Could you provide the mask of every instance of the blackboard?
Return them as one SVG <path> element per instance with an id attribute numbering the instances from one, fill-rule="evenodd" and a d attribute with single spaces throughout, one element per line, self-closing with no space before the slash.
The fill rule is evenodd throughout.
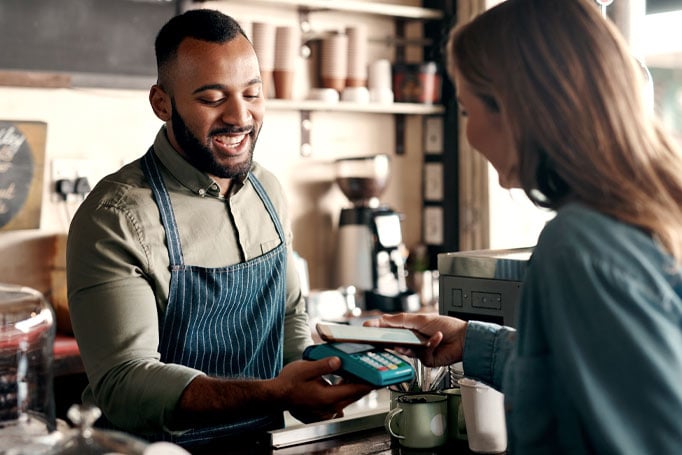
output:
<path id="1" fill-rule="evenodd" d="M 141 0 L 0 0 L 0 70 L 19 70 L 133 76 L 155 76 L 154 40 L 161 26 L 176 13 L 175 1 Z"/>

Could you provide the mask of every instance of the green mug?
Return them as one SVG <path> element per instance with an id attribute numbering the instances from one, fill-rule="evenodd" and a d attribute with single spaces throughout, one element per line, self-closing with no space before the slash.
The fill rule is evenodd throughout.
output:
<path id="1" fill-rule="evenodd" d="M 431 393 L 423 393 L 421 394 L 408 394 L 398 397 L 396 401 L 397 406 L 389 411 L 385 420 L 385 428 L 391 435 L 399 440 L 400 445 L 411 448 L 431 448 L 443 445 L 447 439 L 447 395 Z"/>
<path id="2" fill-rule="evenodd" d="M 466 427 L 462 404 L 461 403 L 461 391 L 459 387 L 444 389 L 440 392 L 446 395 L 447 399 L 447 432 L 450 440 L 466 440 L 467 438 Z"/>

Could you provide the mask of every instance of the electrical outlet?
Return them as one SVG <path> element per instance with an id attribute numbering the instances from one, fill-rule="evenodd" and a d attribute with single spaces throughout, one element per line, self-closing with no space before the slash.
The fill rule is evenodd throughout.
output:
<path id="1" fill-rule="evenodd" d="M 92 161 L 83 159 L 52 159 L 52 182 L 55 183 L 60 180 L 68 179 L 69 180 L 74 180 L 80 177 L 90 177 L 93 165 Z"/>
<path id="2" fill-rule="evenodd" d="M 70 194 L 77 192 L 78 188 L 82 188 L 82 186 L 77 184 L 77 179 L 85 177 L 87 180 L 87 188 L 93 184 L 92 179 L 93 164 L 90 160 L 80 159 L 59 158 L 52 160 L 52 181 L 50 186 L 51 191 L 55 196 L 66 201 Z M 80 194 L 85 194 L 85 192 L 80 192 Z"/>

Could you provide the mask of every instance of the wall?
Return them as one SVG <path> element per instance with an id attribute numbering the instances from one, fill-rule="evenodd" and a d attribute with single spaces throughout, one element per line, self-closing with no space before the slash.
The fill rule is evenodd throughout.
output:
<path id="1" fill-rule="evenodd" d="M 420 241 L 422 138 L 422 118 L 407 116 L 406 154 L 395 156 L 394 120 L 392 115 L 320 112 L 313 113 L 312 156 L 303 158 L 299 153 L 299 113 L 295 111 L 267 110 L 255 157 L 278 176 L 288 193 L 292 214 L 296 249 L 309 262 L 311 288 L 329 287 L 334 248 L 335 228 L 339 211 L 347 202 L 333 182 L 332 161 L 338 157 L 387 153 L 392 156 L 392 177 L 382 200 L 405 215 L 403 226 L 405 242 L 410 248 Z M 65 233 L 77 201 L 63 202 L 49 192 L 52 187 L 49 163 L 56 158 L 73 158 L 93 160 L 97 163 L 93 172 L 101 176 L 142 155 L 151 144 L 160 124 L 149 107 L 146 90 L 97 89 L 87 88 L 60 89 L 0 87 L 0 120 L 35 120 L 47 122 L 46 167 L 40 231 L 0 232 L 0 255 L 7 259 L 9 252 L 17 252 L 16 245 L 39 239 L 51 233 Z M 364 21 L 370 26 L 370 38 L 379 39 L 394 34 L 391 18 L 311 12 L 311 22 L 315 28 L 326 30 Z M 296 11 L 248 6 L 241 2 L 207 2 L 205 6 L 223 10 L 240 20 L 267 20 L 279 24 L 297 24 Z M 310 78 L 309 63 L 301 60 L 298 68 L 294 97 L 304 98 Z M 370 59 L 394 57 L 394 48 L 381 43 L 370 45 Z M 10 275 L 0 274 L 0 281 L 10 278 L 22 281 L 25 274 L 16 273 Z M 419 55 L 408 54 L 408 61 L 418 61 Z M 391 3 L 418 4 L 414 1 L 391 1 Z"/>

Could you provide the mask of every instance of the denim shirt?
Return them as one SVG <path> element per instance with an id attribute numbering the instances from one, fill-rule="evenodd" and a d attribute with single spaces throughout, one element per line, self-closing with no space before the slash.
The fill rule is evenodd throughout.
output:
<path id="1" fill-rule="evenodd" d="M 467 329 L 463 363 L 465 375 L 489 383 L 504 393 L 510 453 L 682 454 L 682 275 L 671 259 L 652 238 L 640 230 L 581 205 L 571 204 L 561 209 L 540 235 L 524 281 L 517 317 L 517 331 L 493 324 L 471 321 Z"/>

